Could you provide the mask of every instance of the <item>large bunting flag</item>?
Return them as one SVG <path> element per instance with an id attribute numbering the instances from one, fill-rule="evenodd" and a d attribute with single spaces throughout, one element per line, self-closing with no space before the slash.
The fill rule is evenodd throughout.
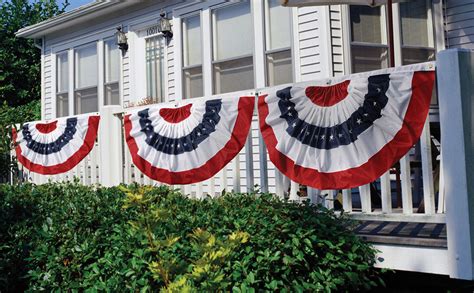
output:
<path id="1" fill-rule="evenodd" d="M 259 97 L 258 107 L 261 131 L 269 152 L 270 159 L 279 170 L 295 182 L 320 189 L 339 189 L 356 187 L 373 181 L 379 177 L 404 155 L 419 139 L 427 117 L 435 78 L 433 63 L 408 66 L 348 76 L 327 81 L 299 84 L 272 91 L 265 95 Z"/>
<path id="2" fill-rule="evenodd" d="M 249 132 L 256 97 L 241 97 L 237 98 L 198 100 L 178 108 L 168 108 L 162 105 L 157 105 L 144 109 L 125 114 L 124 124 L 127 143 L 135 166 L 152 179 L 169 184 L 187 184 L 199 182 L 210 178 L 223 168 L 237 155 L 244 145 Z"/>
<path id="3" fill-rule="evenodd" d="M 61 118 L 51 122 L 46 123 L 36 122 L 26 123 L 19 131 L 13 130 L 13 140 L 18 161 L 28 169 L 39 174 L 48 175 L 58 174 L 66 172 L 73 168 L 87 156 L 94 146 L 97 134 L 100 117 L 97 115 L 85 115 L 81 116 L 66 118 Z"/>

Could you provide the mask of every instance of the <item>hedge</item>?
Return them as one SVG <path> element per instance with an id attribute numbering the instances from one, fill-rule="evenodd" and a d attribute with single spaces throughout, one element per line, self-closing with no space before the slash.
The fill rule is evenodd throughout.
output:
<path id="1" fill-rule="evenodd" d="M 375 253 L 374 249 L 351 232 L 350 227 L 354 224 L 344 215 L 336 215 L 333 211 L 306 203 L 298 204 L 279 200 L 269 194 L 240 194 L 224 193 L 221 197 L 201 200 L 187 198 L 177 191 L 166 187 L 124 186 L 109 188 L 83 186 L 76 183 L 30 185 L 0 185 L 0 292 L 66 290 L 71 292 L 104 290 L 113 292 L 148 291 L 180 292 L 217 291 L 249 292 L 258 291 L 343 291 L 366 290 L 381 283 L 378 271 L 373 268 Z"/>

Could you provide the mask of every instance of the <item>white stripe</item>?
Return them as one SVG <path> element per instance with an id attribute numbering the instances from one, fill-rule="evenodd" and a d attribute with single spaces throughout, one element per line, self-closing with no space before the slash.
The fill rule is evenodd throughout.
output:
<path id="1" fill-rule="evenodd" d="M 286 132 L 287 124 L 285 120 L 279 117 L 280 113 L 276 103 L 272 103 L 268 104 L 269 110 L 269 114 L 266 120 L 267 124 L 271 126 L 278 140 L 277 149 L 291 159 L 299 166 L 315 169 L 321 172 L 335 172 L 357 167 L 367 162 L 370 158 L 384 147 L 389 142 L 390 142 L 403 125 L 403 120 L 399 117 L 405 117 L 408 106 L 411 96 L 411 88 L 413 73 L 395 74 L 391 75 L 390 85 L 387 92 L 388 100 L 387 104 L 382 112 L 382 117 L 376 120 L 372 126 L 360 135 L 354 143 L 329 150 L 318 149 L 304 144 L 292 137 Z"/>

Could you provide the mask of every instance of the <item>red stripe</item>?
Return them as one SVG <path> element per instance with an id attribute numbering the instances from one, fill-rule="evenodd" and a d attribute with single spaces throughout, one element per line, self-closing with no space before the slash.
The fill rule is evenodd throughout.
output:
<path id="1" fill-rule="evenodd" d="M 40 133 L 47 134 L 53 131 L 57 128 L 57 120 L 49 123 L 37 123 L 35 126 L 36 128 Z"/>
<path id="2" fill-rule="evenodd" d="M 226 144 L 215 156 L 211 158 L 202 166 L 189 170 L 177 172 L 173 172 L 156 166 L 152 166 L 149 162 L 138 155 L 138 147 L 135 138 L 130 135 L 132 129 L 132 125 L 129 114 L 125 116 L 124 124 L 127 142 L 132 158 L 134 164 L 146 175 L 152 179 L 169 184 L 187 184 L 200 182 L 212 177 L 223 168 L 238 154 L 245 144 L 250 129 L 255 101 L 254 97 L 240 97 L 238 105 L 238 114 L 230 140 Z"/>
<path id="3" fill-rule="evenodd" d="M 387 144 L 377 153 L 370 158 L 368 162 L 358 167 L 336 172 L 326 173 L 317 170 L 296 165 L 295 162 L 280 152 L 276 149 L 277 141 L 272 128 L 266 123 L 266 119 L 269 113 L 268 106 L 265 101 L 265 96 L 260 96 L 258 106 L 260 125 L 261 131 L 268 150 L 270 159 L 280 171 L 292 180 L 298 183 L 320 189 L 343 189 L 357 187 L 372 182 L 382 175 L 410 150 L 410 149 L 418 140 L 422 132 L 428 113 L 434 82 L 435 72 L 415 72 L 412 81 L 412 94 L 402 127 L 392 140 Z"/>
<path id="4" fill-rule="evenodd" d="M 322 107 L 329 107 L 334 105 L 338 103 L 348 96 L 348 87 L 350 83 L 350 80 L 347 80 L 340 83 L 334 85 L 328 86 L 310 86 L 306 88 L 305 93 L 308 98 L 315 104 Z"/>
<path id="5" fill-rule="evenodd" d="M 53 175 L 63 173 L 68 171 L 75 167 L 79 163 L 87 156 L 94 146 L 97 135 L 100 118 L 99 116 L 90 116 L 88 120 L 88 129 L 85 137 L 84 142 L 80 148 L 69 158 L 65 162 L 55 165 L 49 166 L 45 166 L 32 162 L 27 158 L 22 155 L 21 145 L 17 145 L 15 149 L 18 161 L 24 166 L 31 171 L 37 173 L 45 175 Z M 16 130 L 14 128 L 12 131 L 13 137 L 13 141 L 16 142 L 17 136 Z"/>
<path id="6" fill-rule="evenodd" d="M 178 108 L 164 108 L 160 109 L 159 113 L 162 118 L 166 121 L 170 123 L 178 123 L 186 119 L 191 115 L 191 111 L 190 110 L 193 104 L 189 104 Z"/>

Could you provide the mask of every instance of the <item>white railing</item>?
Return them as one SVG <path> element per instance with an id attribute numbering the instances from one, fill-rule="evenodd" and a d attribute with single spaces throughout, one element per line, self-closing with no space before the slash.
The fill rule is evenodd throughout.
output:
<path id="1" fill-rule="evenodd" d="M 217 197 L 222 191 L 249 192 L 256 188 L 262 191 L 274 193 L 281 198 L 285 197 L 295 201 L 309 200 L 314 203 L 320 203 L 329 208 L 334 208 L 336 199 L 342 203 L 344 211 L 359 219 L 372 219 L 417 221 L 445 223 L 444 206 L 443 179 L 438 183 L 440 192 L 435 192 L 434 185 L 430 129 L 427 121 L 420 140 L 421 166 L 422 172 L 416 172 L 410 166 L 414 159 L 414 150 L 399 161 L 399 176 L 386 172 L 375 184 L 380 192 L 381 205 L 373 205 L 370 184 L 355 189 L 338 191 L 334 190 L 319 190 L 308 188 L 306 197 L 298 195 L 300 187 L 297 183 L 292 182 L 278 171 L 268 159 L 264 143 L 258 127 L 257 109 L 255 109 L 251 130 L 245 146 L 238 156 L 212 178 L 196 184 L 173 186 L 191 197 L 200 198 L 207 196 Z M 152 180 L 134 166 L 124 139 L 122 124 L 123 109 L 118 106 L 105 106 L 100 113 L 101 117 L 98 141 L 92 151 L 80 164 L 70 171 L 61 175 L 45 176 L 24 170 L 28 181 L 40 184 L 50 181 L 69 181 L 75 178 L 84 184 L 100 184 L 110 186 L 122 183 L 129 184 L 134 182 L 147 185 L 161 185 L 161 183 Z M 413 184 L 417 181 L 422 181 L 424 211 L 418 213 L 413 203 L 421 204 L 419 200 L 414 201 Z M 393 207 L 392 201 L 398 197 L 402 205 Z M 255 93 L 243 92 L 232 96 L 255 95 Z M 392 190 L 397 185 L 401 185 L 401 194 Z M 179 102 L 184 104 L 191 102 L 187 100 Z M 437 210 L 434 202 L 438 202 Z"/>

